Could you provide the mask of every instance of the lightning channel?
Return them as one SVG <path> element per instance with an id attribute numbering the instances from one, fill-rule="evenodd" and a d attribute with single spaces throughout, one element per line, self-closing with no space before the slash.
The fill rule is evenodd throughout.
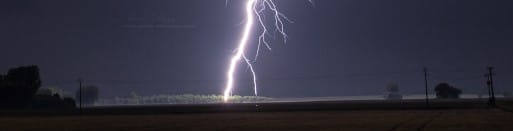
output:
<path id="1" fill-rule="evenodd" d="M 293 22 L 285 16 L 285 15 L 278 11 L 277 7 L 274 0 L 247 0 L 245 7 L 245 13 L 246 17 L 245 24 L 241 38 L 236 49 L 235 54 L 231 57 L 227 73 L 227 80 L 223 98 L 224 102 L 228 102 L 229 98 L 231 95 L 233 89 L 235 76 L 235 71 L 239 63 L 243 60 L 248 66 L 252 76 L 253 80 L 254 92 L 255 96 L 258 96 L 257 80 L 256 73 L 254 69 L 253 64 L 257 59 L 260 51 L 262 47 L 272 50 L 267 38 L 270 34 L 270 30 L 268 28 L 264 15 L 268 13 L 273 15 L 271 15 L 273 22 L 272 26 L 274 35 L 270 35 L 274 37 L 276 33 L 277 33 L 283 37 L 285 44 L 287 39 L 287 35 L 284 29 L 284 21 L 291 23 Z M 256 52 L 252 61 L 247 57 L 245 53 L 249 40 L 252 31 L 254 27 L 255 21 L 258 21 L 258 24 L 261 30 L 260 34 L 258 36 L 258 44 L 256 48 Z M 308 0 L 311 2 L 313 0 Z"/>

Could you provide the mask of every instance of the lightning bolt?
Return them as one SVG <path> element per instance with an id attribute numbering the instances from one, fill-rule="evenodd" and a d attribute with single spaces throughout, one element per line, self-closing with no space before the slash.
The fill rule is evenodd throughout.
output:
<path id="1" fill-rule="evenodd" d="M 227 102 L 232 92 L 234 84 L 234 74 L 236 70 L 238 64 L 243 60 L 248 66 L 250 71 L 253 78 L 254 94 L 258 97 L 257 84 L 257 80 L 256 73 L 253 67 L 253 62 L 258 58 L 261 46 L 265 46 L 269 50 L 271 50 L 271 47 L 266 36 L 269 35 L 269 31 L 266 25 L 268 25 L 264 19 L 263 15 L 267 13 L 268 10 L 272 16 L 274 21 L 273 26 L 275 33 L 279 33 L 283 38 L 286 43 L 287 35 L 284 29 L 284 20 L 288 22 L 292 22 L 286 16 L 279 12 L 275 3 L 273 0 L 247 0 L 245 6 L 245 13 L 246 17 L 245 24 L 241 38 L 235 51 L 235 54 L 231 57 L 227 74 L 227 79 L 226 86 L 224 92 L 224 102 Z M 258 36 L 258 43 L 255 56 L 253 61 L 248 58 L 245 53 L 255 22 L 257 21 L 262 30 Z M 309 0 L 312 4 L 313 4 L 313 0 Z"/>

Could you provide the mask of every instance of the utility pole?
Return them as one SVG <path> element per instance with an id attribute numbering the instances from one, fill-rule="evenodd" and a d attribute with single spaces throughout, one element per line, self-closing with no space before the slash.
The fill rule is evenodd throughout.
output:
<path id="1" fill-rule="evenodd" d="M 488 77 L 487 85 L 489 86 L 489 95 L 490 93 L 489 101 L 489 105 L 492 106 L 496 106 L 495 97 L 494 91 L 493 76 L 494 75 L 493 70 L 494 68 L 490 66 L 488 68 L 488 74 L 485 76 L 489 76 Z"/>
<path id="2" fill-rule="evenodd" d="M 490 98 L 492 96 L 491 91 L 489 78 L 489 74 L 488 73 L 484 75 L 486 76 L 484 77 L 487 77 L 486 86 L 487 84 L 488 96 Z"/>
<path id="3" fill-rule="evenodd" d="M 78 97 L 79 101 L 79 111 L 81 115 L 82 113 L 82 84 L 83 80 L 80 78 L 78 79 L 79 87 L 79 99 Z"/>
<path id="4" fill-rule="evenodd" d="M 426 107 L 429 108 L 429 103 L 428 88 L 428 78 L 427 69 L 425 66 L 423 70 L 424 72 L 425 87 L 425 97 Z"/>

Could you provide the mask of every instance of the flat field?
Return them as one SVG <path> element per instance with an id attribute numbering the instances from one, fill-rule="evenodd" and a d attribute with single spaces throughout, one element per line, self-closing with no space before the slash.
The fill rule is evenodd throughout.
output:
<path id="1" fill-rule="evenodd" d="M 27 117 L 0 117 L 0 129 L 5 130 L 198 130 L 202 131 L 211 130 L 253 130 L 257 131 L 270 130 L 289 130 L 293 131 L 302 130 L 351 130 L 372 131 L 395 130 L 403 130 L 407 131 L 416 130 L 427 130 L 431 131 L 450 130 L 454 130 L 467 131 L 472 130 L 509 131 L 513 130 L 513 113 L 508 112 L 498 109 L 448 109 L 444 110 L 365 110 L 361 111 L 353 110 L 329 111 L 302 111 L 280 112 L 230 112 L 208 113 L 169 114 L 155 115 L 105 115 L 83 116 L 57 116 Z"/>
<path id="2" fill-rule="evenodd" d="M 243 130 L 247 131 L 288 130 L 292 131 L 305 130 L 335 130 L 368 131 L 387 131 L 402 130 L 406 131 L 419 130 L 440 131 L 444 130 L 459 131 L 513 131 L 513 100 L 502 100 L 498 102 L 500 108 L 491 108 L 487 106 L 486 100 L 434 100 L 430 102 L 430 107 L 426 108 L 425 102 L 420 100 L 382 101 L 377 100 L 363 101 L 331 101 L 299 102 L 224 104 L 161 105 L 131 106 L 106 106 L 85 108 L 81 113 L 77 110 L 34 110 L 22 111 L 18 110 L 0 111 L 0 130 L 138 130 L 197 130 L 201 131 L 220 130 Z"/>

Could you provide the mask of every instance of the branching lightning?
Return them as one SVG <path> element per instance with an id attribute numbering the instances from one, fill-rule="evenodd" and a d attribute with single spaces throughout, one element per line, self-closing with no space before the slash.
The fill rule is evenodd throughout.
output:
<path id="1" fill-rule="evenodd" d="M 258 58 L 261 46 L 264 46 L 271 51 L 271 47 L 268 41 L 266 36 L 269 35 L 269 31 L 266 25 L 267 24 L 265 20 L 263 15 L 267 13 L 268 10 L 272 16 L 274 21 L 273 25 L 275 33 L 279 33 L 283 38 L 286 43 L 287 35 L 284 29 L 284 20 L 291 22 L 286 16 L 279 12 L 275 3 L 274 0 L 247 0 L 245 7 L 245 13 L 246 17 L 245 24 L 241 38 L 235 51 L 235 54 L 231 57 L 227 74 L 227 79 L 226 86 L 224 92 L 224 101 L 227 102 L 232 92 L 234 84 L 234 75 L 238 64 L 243 60 L 248 66 L 250 71 L 253 78 L 254 94 L 258 96 L 256 73 L 253 67 L 253 62 Z M 255 56 L 253 60 L 248 59 L 246 56 L 246 50 L 253 28 L 256 20 L 262 31 L 258 34 L 258 43 Z M 313 5 L 313 0 L 309 0 L 310 1 Z"/>

